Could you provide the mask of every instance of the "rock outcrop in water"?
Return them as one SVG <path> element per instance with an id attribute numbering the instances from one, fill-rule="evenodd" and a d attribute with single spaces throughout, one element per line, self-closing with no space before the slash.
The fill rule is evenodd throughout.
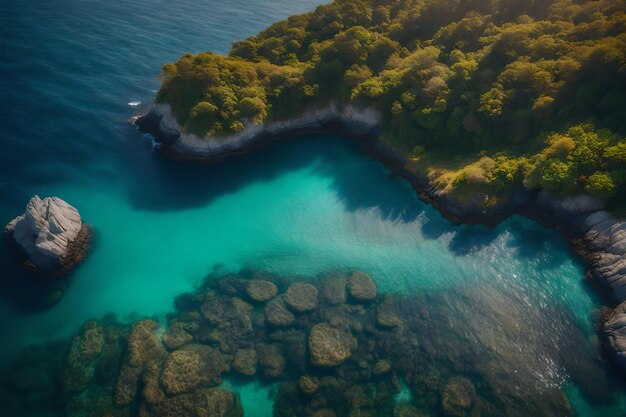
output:
<path id="1" fill-rule="evenodd" d="M 617 364 L 626 369 L 626 301 L 624 301 L 614 309 L 609 318 L 604 325 L 604 330 L 606 334 L 609 345 L 614 355 L 615 360 Z"/>
<path id="2" fill-rule="evenodd" d="M 89 244 L 90 230 L 82 221 L 78 210 L 63 200 L 57 197 L 47 197 L 43 199 L 35 195 L 27 204 L 25 212 L 11 221 L 5 228 L 5 232 L 10 235 L 13 239 L 26 254 L 30 264 L 40 270 L 60 272 L 65 273 L 82 260 L 86 253 Z"/>
<path id="3" fill-rule="evenodd" d="M 375 282 L 365 273 L 333 273 L 316 280 L 298 281 L 246 271 L 236 275 L 212 276 L 197 291 L 177 297 L 175 312 L 168 315 L 165 331 L 155 320 L 145 319 L 124 325 L 111 318 L 87 323 L 78 336 L 67 342 L 25 352 L 10 368 L 0 374 L 0 400 L 9 415 L 63 410 L 68 416 L 159 417 L 241 417 L 243 412 L 238 395 L 225 389 L 221 381 L 231 377 L 241 380 L 259 379 L 265 383 L 277 384 L 273 415 L 277 417 L 297 416 L 338 417 L 367 416 L 425 416 L 540 417 L 572 415 L 566 398 L 555 381 L 540 379 L 551 376 L 540 359 L 546 354 L 559 361 L 559 366 L 592 362 L 593 353 L 582 348 L 584 337 L 575 323 L 555 330 L 554 339 L 538 340 L 523 323 L 538 320 L 536 311 L 526 311 L 527 305 L 517 305 L 494 294 L 467 294 L 405 295 L 374 292 Z M 580 377 L 572 373 L 573 380 L 586 396 L 606 391 L 597 370 L 586 368 Z M 502 328 L 496 333 L 481 318 L 496 315 L 524 315 L 525 322 L 496 320 Z M 294 311 L 283 300 L 287 292 L 308 304 L 307 308 Z M 346 297 L 348 277 L 354 277 L 352 289 L 367 289 L 365 297 Z M 291 318 L 273 323 L 271 304 Z M 55 398 L 49 392 L 52 380 L 60 380 L 63 387 Z M 468 313 L 463 308 L 478 310 L 476 322 L 458 319 Z M 411 398 L 401 401 L 395 400 L 404 385 L 411 391 Z M 554 340 L 570 341 L 561 351 Z M 544 351 L 545 347 L 556 349 L 557 353 Z"/>
<path id="4" fill-rule="evenodd" d="M 626 301 L 626 222 L 620 221 L 604 211 L 597 211 L 585 218 L 582 227 L 585 231 L 584 240 L 586 251 L 592 267 L 591 271 L 593 278 L 612 290 L 613 297 L 619 301 Z"/>

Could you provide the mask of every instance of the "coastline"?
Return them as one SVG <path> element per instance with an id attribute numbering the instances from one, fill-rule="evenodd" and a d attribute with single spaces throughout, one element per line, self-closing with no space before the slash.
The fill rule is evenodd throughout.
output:
<path id="1" fill-rule="evenodd" d="M 318 133 L 330 133 L 361 140 L 366 153 L 389 167 L 394 174 L 406 179 L 419 194 L 420 199 L 430 204 L 452 223 L 482 224 L 492 228 L 511 215 L 521 215 L 537 221 L 545 226 L 557 229 L 572 246 L 574 251 L 586 264 L 586 279 L 602 293 L 612 312 L 603 315 L 602 333 L 604 347 L 609 350 L 611 358 L 621 369 L 626 369 L 626 221 L 615 218 L 606 210 L 603 202 L 585 195 L 561 199 L 541 190 L 517 190 L 504 202 L 487 209 L 457 202 L 436 193 L 425 178 L 407 169 L 403 158 L 379 140 L 382 130 L 381 115 L 373 109 L 358 109 L 352 106 L 339 107 L 335 102 L 325 107 L 309 110 L 299 117 L 285 121 L 270 122 L 262 125 L 247 125 L 242 132 L 221 138 L 209 137 L 204 139 L 182 132 L 167 104 L 155 104 L 147 114 L 138 117 L 134 122 L 140 131 L 150 134 L 162 146 L 161 150 L 184 158 L 217 159 L 252 150 L 279 139 Z"/>

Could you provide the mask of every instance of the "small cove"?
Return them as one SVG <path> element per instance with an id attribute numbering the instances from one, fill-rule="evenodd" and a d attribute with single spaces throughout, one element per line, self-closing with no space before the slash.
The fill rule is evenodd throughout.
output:
<path id="1" fill-rule="evenodd" d="M 175 160 L 152 151 L 149 140 L 134 130 L 128 121 L 138 110 L 129 101 L 149 103 L 158 85 L 156 76 L 159 66 L 189 49 L 227 51 L 229 42 L 252 34 L 270 22 L 313 7 L 316 2 L 257 2 L 217 7 L 215 1 L 202 5 L 182 38 L 179 25 L 195 5 L 189 1 L 172 8 L 173 19 L 164 24 L 156 11 L 168 4 L 91 4 L 91 9 L 66 0 L 47 10 L 36 8 L 34 2 L 7 9 L 0 17 L 4 27 L 12 32 L 7 45 L 15 63 L 1 62 L 1 91 L 12 105 L 3 110 L 2 126 L 10 133 L 0 142 L 0 220 L 5 223 L 22 210 L 30 194 L 58 195 L 75 205 L 96 231 L 93 251 L 75 273 L 64 299 L 50 310 L 34 314 L 16 310 L 13 303 L 29 304 L 29 289 L 11 280 L 22 275 L 2 246 L 2 353 L 7 356 L 32 343 L 41 343 L 73 335 L 84 321 L 113 313 L 123 320 L 153 315 L 161 318 L 170 311 L 176 295 L 193 289 L 212 271 L 229 272 L 249 267 L 290 276 L 313 276 L 339 267 L 368 270 L 382 291 L 417 296 L 423 304 L 437 308 L 458 328 L 466 328 L 479 345 L 489 345 L 506 357 L 532 359 L 537 383 L 567 385 L 586 376 L 602 387 L 613 377 L 597 359 L 593 316 L 602 303 L 583 282 L 583 269 L 556 232 L 515 216 L 493 230 L 480 226 L 453 226 L 431 207 L 419 201 L 406 181 L 391 177 L 386 167 L 365 157 L 353 143 L 333 137 L 312 137 L 276 143 L 255 153 L 214 163 Z M 569 387 L 570 399 L 581 417 L 624 412 L 623 390 L 608 391 L 620 400 L 594 393 L 591 381 L 584 388 Z M 244 408 L 268 388 L 252 383 L 234 387 L 242 393 Z M 559 347 L 576 340 L 577 356 L 566 355 Z M 139 14 L 141 7 L 155 9 Z M 588 403 L 590 395 L 600 404 Z"/>

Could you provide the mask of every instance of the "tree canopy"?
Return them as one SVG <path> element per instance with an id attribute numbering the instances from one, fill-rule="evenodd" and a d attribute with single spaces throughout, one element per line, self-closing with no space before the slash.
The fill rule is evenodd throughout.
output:
<path id="1" fill-rule="evenodd" d="M 163 68 L 163 82 L 156 100 L 169 103 L 183 128 L 200 136 L 225 134 L 242 129 L 247 124 L 288 118 L 329 100 L 377 109 L 384 115 L 384 140 L 396 150 L 410 156 L 416 148 L 423 154 L 450 154 L 462 158 L 475 154 L 473 165 L 484 171 L 483 182 L 497 182 L 503 191 L 508 186 L 542 187 L 559 193 L 587 192 L 607 199 L 625 190 L 626 126 L 626 0 L 336 0 L 330 4 L 274 24 L 253 37 L 234 43 L 229 56 L 206 53 L 185 56 Z M 493 164 L 478 163 L 487 153 Z M 521 170 L 504 174 L 502 170 Z"/>

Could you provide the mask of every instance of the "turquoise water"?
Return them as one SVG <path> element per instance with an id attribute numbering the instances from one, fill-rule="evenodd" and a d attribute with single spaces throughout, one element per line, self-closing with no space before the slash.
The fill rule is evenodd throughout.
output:
<path id="1" fill-rule="evenodd" d="M 278 143 L 253 154 L 213 163 L 174 160 L 152 151 L 150 140 L 135 131 L 128 120 L 147 108 L 158 85 L 158 67 L 187 51 L 227 51 L 230 42 L 251 35 L 273 21 L 312 8 L 318 1 L 210 1 L 200 2 L 128 1 L 106 2 L 61 0 L 48 2 L 10 2 L 0 12 L 0 30 L 5 43 L 0 61 L 0 90 L 3 100 L 0 116 L 0 221 L 5 223 L 20 212 L 31 194 L 60 196 L 75 205 L 97 232 L 89 258 L 73 273 L 71 285 L 60 302 L 49 310 L 32 313 L 36 292 L 7 253 L 5 243 L 0 244 L 2 348 L 6 358 L 29 344 L 46 342 L 73 335 L 84 321 L 113 313 L 123 320 L 168 313 L 177 294 L 194 289 L 208 273 L 252 267 L 289 275 L 315 275 L 334 268 L 358 268 L 370 272 L 382 290 L 418 295 L 445 307 L 452 321 L 499 354 L 507 364 L 525 363 L 531 385 L 565 386 L 578 416 L 621 415 L 626 409 L 621 388 L 608 389 L 612 375 L 598 358 L 593 319 L 601 303 L 583 282 L 583 271 L 558 234 L 523 218 L 511 218 L 492 231 L 481 226 L 453 226 L 429 206 L 420 202 L 405 181 L 391 177 L 382 165 L 363 156 L 355 144 L 332 137 L 314 137 Z M 270 387 L 253 383 L 228 385 L 240 392 L 247 417 L 271 415 Z"/>

